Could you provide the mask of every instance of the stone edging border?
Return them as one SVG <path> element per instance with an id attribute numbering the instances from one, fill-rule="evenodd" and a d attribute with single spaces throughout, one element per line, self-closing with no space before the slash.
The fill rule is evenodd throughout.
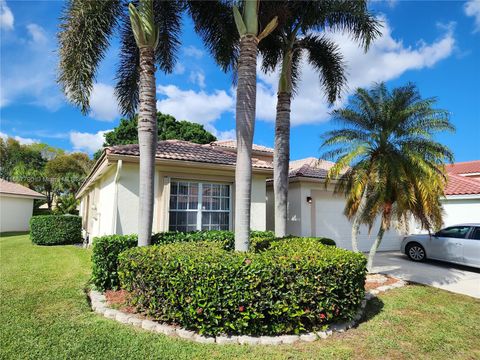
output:
<path id="1" fill-rule="evenodd" d="M 92 310 L 97 313 L 121 323 L 135 326 L 150 331 L 159 333 L 170 336 L 177 336 L 184 339 L 200 343 L 230 344 L 265 345 L 269 345 L 292 344 L 298 342 L 311 342 L 331 336 L 334 332 L 341 333 L 357 325 L 363 316 L 367 301 L 374 298 L 378 294 L 391 289 L 405 286 L 407 282 L 399 280 L 393 284 L 381 286 L 366 293 L 358 311 L 353 320 L 349 322 L 332 324 L 328 326 L 327 330 L 296 335 L 262 336 L 257 337 L 249 336 L 226 336 L 206 337 L 186 329 L 142 318 L 135 314 L 126 313 L 116 309 L 110 308 L 106 305 L 106 299 L 104 295 L 97 291 L 93 290 L 89 292 Z"/>

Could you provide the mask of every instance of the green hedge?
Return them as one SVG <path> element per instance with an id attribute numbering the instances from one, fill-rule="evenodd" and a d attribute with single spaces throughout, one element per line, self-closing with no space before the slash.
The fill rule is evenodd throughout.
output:
<path id="1" fill-rule="evenodd" d="M 119 282 L 117 272 L 117 263 L 118 255 L 123 251 L 133 247 L 137 246 L 137 234 L 131 235 L 112 235 L 94 238 L 93 242 L 92 265 L 92 282 L 98 290 L 119 289 Z M 214 241 L 220 243 L 223 248 L 230 250 L 234 248 L 234 234 L 230 231 L 197 231 L 193 232 L 168 232 L 158 233 L 152 236 L 152 244 L 158 245 L 185 242 Z M 274 232 L 266 231 L 252 231 L 251 236 L 252 246 L 258 243 L 263 245 L 265 238 L 270 241 L 274 239 Z"/>
<path id="2" fill-rule="evenodd" d="M 33 216 L 30 220 L 30 236 L 32 243 L 40 245 L 58 245 L 79 243 L 83 241 L 81 232 L 82 228 L 82 224 L 81 217 L 68 215 L 43 215 L 39 216 Z"/>
<path id="3" fill-rule="evenodd" d="M 286 241 L 274 241 L 268 249 L 257 253 L 241 253 L 225 250 L 219 242 L 182 243 L 130 249 L 120 254 L 118 271 L 122 287 L 131 293 L 130 304 L 138 310 L 160 321 L 177 324 L 206 335 L 230 334 L 261 335 L 295 334 L 320 329 L 327 323 L 350 319 L 354 316 L 364 295 L 364 284 L 366 273 L 366 260 L 363 255 L 334 247 L 322 245 L 317 239 L 297 239 Z"/>

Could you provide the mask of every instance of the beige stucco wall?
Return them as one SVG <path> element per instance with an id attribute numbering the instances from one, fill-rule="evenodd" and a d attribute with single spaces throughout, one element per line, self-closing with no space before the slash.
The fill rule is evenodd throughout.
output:
<path id="1" fill-rule="evenodd" d="M 33 198 L 28 198 L 3 195 L 0 195 L 0 232 L 15 231 L 29 231 L 29 222 L 33 212 Z"/>
<path id="2" fill-rule="evenodd" d="M 86 214 L 85 209 L 87 202 L 87 197 L 90 196 L 91 204 L 89 208 L 91 221 L 89 227 L 90 242 L 96 236 L 116 233 L 121 234 L 137 233 L 138 227 L 139 163 L 123 161 L 121 168 L 117 173 L 117 164 L 113 164 L 90 188 L 81 198 L 81 215 Z M 234 169 L 214 168 L 207 169 L 202 167 L 194 168 L 182 166 L 156 164 L 155 186 L 154 218 L 152 232 L 168 231 L 170 184 L 172 180 L 182 180 L 225 183 L 231 185 L 231 194 L 235 194 L 234 183 Z M 252 182 L 251 228 L 255 230 L 266 230 L 266 183 L 267 175 L 254 174 Z M 232 199 L 232 230 L 234 226 L 234 199 Z M 117 175 L 119 184 L 114 181 Z"/>

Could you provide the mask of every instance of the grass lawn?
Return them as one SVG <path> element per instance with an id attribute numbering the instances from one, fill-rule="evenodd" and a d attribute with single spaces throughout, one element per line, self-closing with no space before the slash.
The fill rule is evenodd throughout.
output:
<path id="1" fill-rule="evenodd" d="M 405 358 L 452 359 L 480 359 L 480 301 L 467 297 L 423 286 L 410 286 L 388 292 L 368 305 L 368 321 L 363 322 L 359 327 L 346 333 L 313 343 L 273 347 L 259 346 L 253 347 L 234 345 L 225 346 L 197 344 L 148 332 L 117 323 L 99 316 L 91 312 L 84 291 L 90 272 L 90 251 L 74 246 L 41 247 L 31 245 L 28 235 L 0 236 L 0 359 L 128 359 L 268 359 L 401 359 Z"/>

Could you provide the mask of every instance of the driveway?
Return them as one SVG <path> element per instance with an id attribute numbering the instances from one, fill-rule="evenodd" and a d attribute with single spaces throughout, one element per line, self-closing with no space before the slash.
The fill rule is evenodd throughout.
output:
<path id="1" fill-rule="evenodd" d="M 375 256 L 373 272 L 389 274 L 404 280 L 420 283 L 457 293 L 471 296 L 476 298 L 480 298 L 480 269 L 431 260 L 419 263 L 411 261 L 404 255 L 399 252 L 380 252 Z"/>

